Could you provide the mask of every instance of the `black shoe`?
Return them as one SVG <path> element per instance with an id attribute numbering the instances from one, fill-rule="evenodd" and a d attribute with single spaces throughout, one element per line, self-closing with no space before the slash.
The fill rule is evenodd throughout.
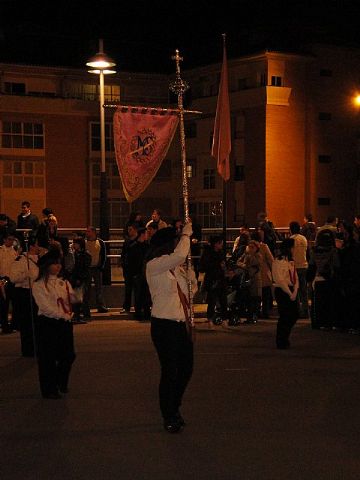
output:
<path id="1" fill-rule="evenodd" d="M 108 313 L 109 311 L 109 309 L 103 306 L 101 308 L 100 306 L 97 310 L 98 313 Z"/>
<path id="2" fill-rule="evenodd" d="M 177 419 L 171 419 L 173 420 L 165 421 L 164 422 L 164 429 L 169 433 L 178 433 L 182 430 L 183 426 L 179 420 Z"/>

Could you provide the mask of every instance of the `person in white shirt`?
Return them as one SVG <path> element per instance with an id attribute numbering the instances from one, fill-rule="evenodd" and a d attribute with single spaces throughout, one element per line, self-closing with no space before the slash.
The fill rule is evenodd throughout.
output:
<path id="1" fill-rule="evenodd" d="M 38 267 L 37 265 L 39 250 L 37 243 L 34 237 L 29 237 L 28 244 L 29 251 L 21 255 L 11 264 L 10 271 L 10 279 L 13 284 L 14 282 L 12 320 L 13 326 L 16 330 L 20 329 L 21 349 L 22 356 L 27 357 L 34 357 L 35 353 L 34 320 L 36 313 L 36 306 L 33 300 L 31 288 L 38 275 Z"/>
<path id="2" fill-rule="evenodd" d="M 276 344 L 278 349 L 286 349 L 290 347 L 289 337 L 292 329 L 296 322 L 298 317 L 298 310 L 296 301 L 299 283 L 293 258 L 295 240 L 287 237 L 280 246 L 280 255 L 274 261 L 272 265 L 272 273 L 275 290 L 275 298 L 277 303 L 279 316 L 276 335 Z"/>
<path id="3" fill-rule="evenodd" d="M 13 292 L 13 285 L 10 281 L 10 267 L 17 257 L 17 253 L 14 247 L 15 236 L 7 233 L 4 238 L 4 243 L 0 248 L 0 320 L 2 332 L 4 334 L 11 333 L 13 330 L 12 324 L 9 323 L 8 316 L 10 300 L 11 300 Z"/>
<path id="4" fill-rule="evenodd" d="M 300 224 L 294 220 L 289 225 L 291 236 L 294 240 L 294 260 L 299 282 L 299 287 L 297 300 L 299 311 L 299 318 L 309 318 L 309 313 L 308 296 L 306 276 L 308 265 L 307 257 L 308 247 L 308 242 L 305 236 L 300 234 L 301 228 Z"/>
<path id="5" fill-rule="evenodd" d="M 51 251 L 39 259 L 39 275 L 33 286 L 33 296 L 38 307 L 37 328 L 37 355 L 39 374 L 40 388 L 43 398 L 52 399 L 62 398 L 60 393 L 67 393 L 69 377 L 72 365 L 75 359 L 72 318 L 72 304 L 77 301 L 70 283 L 59 276 L 62 267 L 60 257 L 57 251 Z"/>
<path id="6" fill-rule="evenodd" d="M 146 276 L 152 300 L 151 334 L 154 345 L 157 351 L 161 367 L 161 376 L 159 388 L 160 408 L 164 421 L 164 429 L 170 433 L 179 432 L 185 424 L 179 410 L 184 392 L 192 375 L 193 367 L 193 346 L 189 324 L 188 295 L 188 287 L 187 280 L 184 275 L 182 266 L 186 259 L 190 248 L 190 237 L 192 233 L 192 223 L 186 223 L 179 240 L 175 248 L 176 234 L 175 228 L 169 227 L 158 230 L 151 239 L 151 248 L 146 266 Z"/>

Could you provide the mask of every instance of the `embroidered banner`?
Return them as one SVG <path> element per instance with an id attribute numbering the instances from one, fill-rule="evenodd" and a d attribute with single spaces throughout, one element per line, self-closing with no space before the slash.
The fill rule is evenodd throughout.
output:
<path id="1" fill-rule="evenodd" d="M 178 115 L 163 115 L 148 113 L 134 113 L 130 111 L 123 112 L 119 110 L 114 113 L 114 139 L 116 158 L 125 196 L 128 201 L 131 202 L 138 198 L 151 182 L 158 170 L 168 150 L 174 135 L 178 122 Z"/>

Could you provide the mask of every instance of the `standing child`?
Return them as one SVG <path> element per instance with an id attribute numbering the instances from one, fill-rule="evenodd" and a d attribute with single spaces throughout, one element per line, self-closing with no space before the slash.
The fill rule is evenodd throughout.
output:
<path id="1" fill-rule="evenodd" d="M 61 399 L 60 393 L 67 393 L 69 376 L 75 357 L 73 335 L 73 326 L 71 322 L 72 314 L 72 304 L 75 300 L 73 289 L 68 281 L 60 278 L 61 261 L 57 251 L 51 251 L 39 260 L 39 275 L 33 286 L 33 295 L 38 307 L 37 328 L 37 355 L 39 374 L 40 388 L 43 398 L 52 399 Z"/>

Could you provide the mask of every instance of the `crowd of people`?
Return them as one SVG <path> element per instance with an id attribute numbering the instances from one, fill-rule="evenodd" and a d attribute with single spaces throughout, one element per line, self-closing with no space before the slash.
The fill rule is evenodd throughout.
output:
<path id="1" fill-rule="evenodd" d="M 180 412 L 181 400 L 192 372 L 193 356 L 189 285 L 191 280 L 193 294 L 198 290 L 206 295 L 208 322 L 229 321 L 237 315 L 236 325 L 257 323 L 259 318 L 267 319 L 277 311 L 276 345 L 278 349 L 289 349 L 291 331 L 298 318 L 310 318 L 312 329 L 337 330 L 360 334 L 360 215 L 350 224 L 331 216 L 323 226 L 317 227 L 311 215 L 306 216 L 302 225 L 296 221 L 289 222 L 289 233 L 280 235 L 265 213 L 259 214 L 255 229 L 242 225 L 231 252 L 223 252 L 223 236 L 213 236 L 203 243 L 201 227 L 194 219 L 186 224 L 176 217 L 170 224 L 165 222 L 160 211 L 155 208 L 149 221 L 144 221 L 140 212 L 132 212 L 125 226 L 121 262 L 125 286 L 123 311 L 129 313 L 134 309 L 133 318 L 140 321 L 151 321 L 151 336 L 161 364 L 161 377 L 159 389 L 160 408 L 164 421 L 164 428 L 171 433 L 180 431 L 185 424 Z M 67 392 L 69 375 L 75 357 L 72 324 L 90 321 L 90 286 L 94 282 L 97 310 L 106 313 L 102 291 L 102 273 L 106 260 L 106 244 L 97 235 L 96 229 L 90 226 L 83 232 L 75 232 L 72 240 L 58 235 L 58 223 L 53 211 L 46 207 L 41 222 L 31 211 L 29 202 L 23 202 L 16 222 L 0 213 L 0 317 L 2 334 L 20 331 L 21 354 L 26 357 L 38 357 L 40 388 L 43 397 L 55 399 Z M 189 250 L 194 258 L 189 275 L 186 261 Z M 9 317 L 10 301 L 12 305 L 11 321 Z"/>

